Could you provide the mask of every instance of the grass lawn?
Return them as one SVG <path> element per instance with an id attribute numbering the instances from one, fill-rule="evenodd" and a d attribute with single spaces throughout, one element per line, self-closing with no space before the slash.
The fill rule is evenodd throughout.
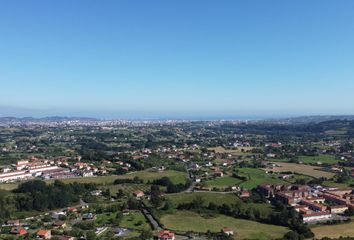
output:
<path id="1" fill-rule="evenodd" d="M 100 214 L 97 214 L 97 218 L 95 222 L 100 226 L 106 225 L 107 224 L 111 224 L 111 220 L 115 218 L 116 214 L 117 213 L 104 213 Z"/>
<path id="2" fill-rule="evenodd" d="M 317 226 L 310 229 L 314 232 L 316 238 L 320 239 L 324 237 L 335 238 L 339 238 L 340 236 L 347 237 L 353 237 L 354 235 L 354 222 L 350 222 L 352 223 L 333 225 L 331 225 Z"/>
<path id="3" fill-rule="evenodd" d="M 222 177 L 207 181 L 206 182 L 207 186 L 212 187 L 224 187 L 233 186 L 237 185 L 243 181 L 241 180 L 233 177 L 227 176 L 223 177 Z"/>
<path id="4" fill-rule="evenodd" d="M 304 162 L 302 163 L 313 164 L 317 164 L 317 162 L 325 163 L 330 164 L 334 164 L 339 162 L 337 161 L 333 155 L 320 155 L 318 156 L 302 156 L 298 157 L 298 160 Z"/>
<path id="5" fill-rule="evenodd" d="M 185 211 L 178 211 L 174 214 L 166 215 L 161 218 L 161 222 L 168 228 L 172 230 L 179 231 L 185 231 L 206 232 L 209 230 L 215 232 L 220 231 L 224 227 L 229 227 L 233 229 L 238 239 L 258 239 L 262 240 L 280 238 L 287 232 L 290 230 L 285 227 L 259 223 L 258 222 L 234 218 L 222 215 L 218 215 L 215 217 L 208 218 L 204 218 L 198 214 L 193 212 Z"/>
<path id="6" fill-rule="evenodd" d="M 239 184 L 239 186 L 241 186 L 247 189 L 251 189 L 256 187 L 260 184 L 264 183 L 275 184 L 282 184 L 286 183 L 282 180 L 274 176 L 274 177 L 267 174 L 264 170 L 260 169 L 250 168 L 239 168 L 239 175 L 243 175 L 248 177 L 248 180 Z"/>
<path id="7" fill-rule="evenodd" d="M 118 225 L 121 227 L 132 229 L 142 230 L 144 229 L 151 230 L 151 228 L 149 224 L 143 214 L 139 211 L 133 211 L 128 215 L 123 216 L 123 218 L 120 224 Z"/>

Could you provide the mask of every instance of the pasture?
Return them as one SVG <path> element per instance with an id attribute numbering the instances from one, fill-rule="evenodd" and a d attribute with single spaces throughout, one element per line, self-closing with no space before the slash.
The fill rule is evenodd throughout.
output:
<path id="1" fill-rule="evenodd" d="M 206 181 L 207 186 L 211 187 L 215 187 L 220 188 L 218 187 L 224 188 L 230 186 L 234 186 L 239 184 L 243 181 L 239 179 L 229 176 L 224 176 L 226 177 L 221 177 Z"/>
<path id="2" fill-rule="evenodd" d="M 264 183 L 275 184 L 284 184 L 285 182 L 277 177 L 278 176 L 272 176 L 268 174 L 263 170 L 262 169 L 250 168 L 239 168 L 238 170 L 238 174 L 244 176 L 245 176 L 249 179 L 241 183 L 238 185 L 247 189 L 251 189 L 256 187 L 260 184 Z"/>
<path id="3" fill-rule="evenodd" d="M 335 174 L 333 173 L 320 170 L 317 169 L 319 168 L 314 166 L 308 165 L 292 163 L 278 162 L 276 164 L 280 166 L 278 167 L 274 167 L 271 169 L 267 169 L 267 170 L 275 172 L 296 172 L 296 173 L 305 175 L 310 176 L 316 178 L 324 177 L 327 178 L 332 178 Z"/>
<path id="4" fill-rule="evenodd" d="M 338 160 L 335 159 L 335 156 L 331 155 L 320 155 L 318 156 L 302 156 L 298 157 L 298 160 L 304 163 L 311 164 L 315 164 L 319 163 L 326 164 L 333 164 L 338 163 Z"/>
<path id="5" fill-rule="evenodd" d="M 235 186 L 235 185 L 243 187 L 247 189 L 251 189 L 257 187 L 257 185 L 264 183 L 277 184 L 281 184 L 286 183 L 281 179 L 280 179 L 276 176 L 271 175 L 266 173 L 265 171 L 261 169 L 249 168 L 238 168 L 236 173 L 240 176 L 243 176 L 247 178 L 247 180 L 242 180 L 238 178 L 227 176 L 216 178 L 212 180 L 206 181 L 207 186 L 212 187 L 221 188 L 225 188 L 231 186 Z"/>
<path id="6" fill-rule="evenodd" d="M 212 147 L 207 149 L 210 151 L 214 151 L 215 153 L 219 153 L 234 154 L 238 154 L 245 153 L 255 148 L 253 147 L 239 147 L 232 149 L 225 149 L 224 147 L 218 146 L 220 147 Z"/>
<path id="7" fill-rule="evenodd" d="M 334 225 L 330 225 L 316 226 L 312 228 L 311 229 L 315 235 L 315 238 L 320 239 L 326 237 L 332 238 L 347 237 L 353 237 L 354 235 L 354 222 L 349 223 Z"/>
<path id="8" fill-rule="evenodd" d="M 218 205 L 226 204 L 229 205 L 236 205 L 242 206 L 242 209 L 245 210 L 250 207 L 255 208 L 253 209 L 258 209 L 262 217 L 267 217 L 272 211 L 272 207 L 270 204 L 256 203 L 244 203 L 236 194 L 230 193 L 203 192 L 195 192 L 191 193 L 187 193 L 171 194 L 164 196 L 169 200 L 170 200 L 174 207 L 177 207 L 178 204 L 185 203 L 189 203 L 198 197 L 197 196 L 202 198 L 204 202 L 203 206 L 208 206 L 210 202 Z"/>
<path id="9" fill-rule="evenodd" d="M 197 213 L 188 211 L 178 211 L 173 214 L 161 216 L 161 222 L 169 229 L 177 231 L 190 231 L 206 233 L 209 230 L 215 232 L 219 232 L 222 228 L 227 227 L 233 229 L 238 239 L 256 239 L 265 240 L 270 239 L 281 238 L 289 229 L 285 227 L 259 223 L 258 222 L 241 219 L 237 219 L 232 217 L 221 215 L 217 215 L 213 217 L 203 217 Z"/>
<path id="10" fill-rule="evenodd" d="M 63 179 L 59 180 L 67 184 L 76 182 L 81 183 L 94 183 L 100 185 L 109 185 L 113 184 L 115 179 L 131 179 L 135 177 L 138 177 L 144 180 L 145 183 L 164 177 L 169 177 L 173 183 L 177 184 L 180 183 L 185 183 L 188 175 L 184 172 L 176 171 L 173 170 L 159 171 L 148 169 L 149 170 L 140 171 L 129 173 L 122 175 L 94 176 L 96 177 L 82 177 Z M 16 188 L 21 182 L 15 182 L 17 183 L 0 184 L 0 189 L 7 190 L 12 190 Z M 50 180 L 45 181 L 50 184 L 54 182 L 51 178 Z"/>

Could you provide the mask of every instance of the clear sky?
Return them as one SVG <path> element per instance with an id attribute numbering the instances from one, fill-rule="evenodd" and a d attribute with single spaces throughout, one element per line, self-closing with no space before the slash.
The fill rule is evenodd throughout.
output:
<path id="1" fill-rule="evenodd" d="M 180 0 L 168 1 L 102 0 L 57 0 L 53 1 L 3 0 L 0 4 L 0 116 L 11 115 L 58 115 L 112 117 L 148 117 L 189 116 L 198 117 L 307 115 L 312 114 L 354 114 L 354 0 L 299 0 L 295 1 L 233 0 Z"/>

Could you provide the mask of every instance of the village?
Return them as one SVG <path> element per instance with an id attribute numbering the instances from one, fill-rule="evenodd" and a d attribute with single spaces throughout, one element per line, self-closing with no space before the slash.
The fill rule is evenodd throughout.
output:
<path id="1" fill-rule="evenodd" d="M 172 122 L 162 123 L 118 124 L 108 123 L 92 124 L 76 122 L 72 125 L 59 125 L 57 133 L 39 130 L 40 142 L 34 138 L 10 138 L 5 134 L 1 155 L 4 161 L 0 168 L 0 185 L 3 201 L 10 203 L 2 217 L 1 237 L 5 239 L 109 239 L 113 238 L 134 239 L 211 239 L 215 238 L 234 239 L 247 239 L 253 236 L 252 229 L 257 228 L 262 229 L 266 239 L 280 239 L 287 234 L 301 234 L 321 236 L 321 229 L 329 224 L 334 227 L 349 226 L 354 213 L 353 208 L 353 144 L 339 137 L 331 136 L 314 141 L 306 137 L 294 139 L 290 133 L 283 134 L 282 141 L 274 141 L 274 136 L 268 136 L 259 130 L 263 137 L 246 131 L 250 123 L 234 122 L 220 133 L 215 130 L 225 126 L 221 122 L 201 123 Z M 43 197 L 54 192 L 68 191 L 67 187 L 71 188 L 72 195 L 56 204 L 36 205 L 36 195 L 31 184 L 42 189 Z M 54 146 L 65 146 L 69 150 L 41 153 L 50 149 L 42 146 L 44 138 Z M 82 126 L 93 129 L 82 137 Z M 26 198 L 31 198 L 32 203 L 27 205 Z M 39 129 L 36 123 L 29 128 Z M 22 157 L 12 159 L 14 153 Z M 140 143 L 141 139 L 148 139 L 145 143 Z M 47 128 L 54 129 L 52 123 Z M 199 220 L 204 225 L 196 225 Z M 259 128 L 264 126 L 253 123 Z M 17 214 L 10 209 L 17 209 Z M 23 131 L 20 126 L 17 131 Z"/>

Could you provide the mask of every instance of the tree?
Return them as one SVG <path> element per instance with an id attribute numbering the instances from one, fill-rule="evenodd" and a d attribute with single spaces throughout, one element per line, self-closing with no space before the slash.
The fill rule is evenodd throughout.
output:
<path id="1" fill-rule="evenodd" d="M 299 234 L 296 232 L 294 231 L 290 231 L 288 232 L 284 235 L 283 240 L 299 240 L 300 238 Z"/>
<path id="2" fill-rule="evenodd" d="M 167 210 L 165 211 L 172 209 L 173 208 L 173 204 L 172 203 L 168 198 L 165 202 L 163 209 L 163 210 Z"/>
<path id="3" fill-rule="evenodd" d="M 354 207 L 350 206 L 345 212 L 346 215 L 349 216 L 354 216 Z"/>
<path id="4" fill-rule="evenodd" d="M 96 235 L 94 231 L 87 231 L 86 234 L 87 240 L 95 240 L 96 239 Z"/>
<path id="5" fill-rule="evenodd" d="M 123 197 L 124 195 L 124 193 L 122 189 L 119 189 L 117 193 L 116 194 L 117 199 L 119 199 Z"/>
<path id="6" fill-rule="evenodd" d="M 142 239 L 146 240 L 144 239 L 149 239 L 153 238 L 153 235 L 151 231 L 147 230 L 143 230 L 141 233 L 139 238 Z"/>
<path id="7" fill-rule="evenodd" d="M 195 209 L 199 209 L 203 207 L 204 203 L 205 202 L 203 197 L 198 195 L 197 195 L 193 201 L 192 200 L 192 204 Z"/>
<path id="8" fill-rule="evenodd" d="M 151 188 L 151 196 L 150 200 L 154 207 L 156 208 L 161 206 L 162 201 L 161 196 L 161 192 L 159 186 L 155 185 L 152 185 Z"/>

